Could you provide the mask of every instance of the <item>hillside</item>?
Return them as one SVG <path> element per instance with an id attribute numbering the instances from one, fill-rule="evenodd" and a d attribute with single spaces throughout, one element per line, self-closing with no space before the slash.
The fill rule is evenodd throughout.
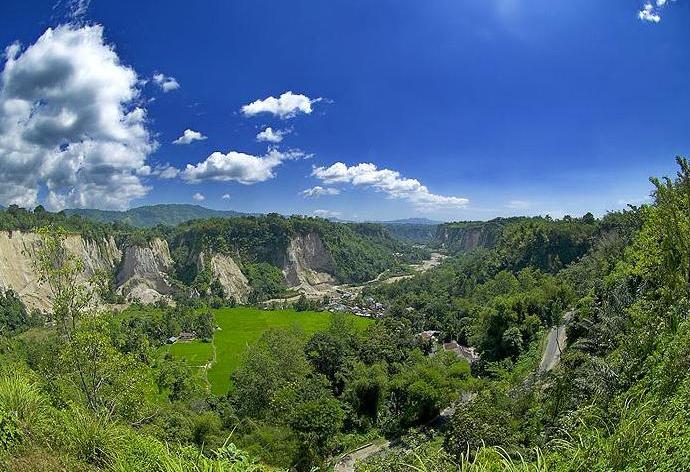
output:
<path id="1" fill-rule="evenodd" d="M 159 225 L 175 226 L 191 220 L 213 218 L 228 218 L 247 214 L 230 210 L 214 210 L 197 205 L 183 204 L 160 204 L 138 207 L 123 211 L 111 211 L 91 209 L 68 209 L 63 211 L 68 215 L 78 215 L 96 222 L 109 223 L 117 222 L 138 227 L 153 227 Z"/>
<path id="2" fill-rule="evenodd" d="M 190 292 L 200 296 L 213 293 L 222 298 L 239 302 L 263 300 L 286 293 L 304 293 L 313 298 L 320 298 L 337 283 L 360 283 L 374 278 L 384 271 L 401 269 L 408 263 L 421 261 L 427 253 L 394 239 L 383 226 L 371 224 L 339 224 L 316 218 L 296 217 L 287 218 L 277 214 L 196 220 L 174 227 L 140 229 L 121 223 L 99 223 L 78 216 L 47 212 L 40 207 L 33 212 L 14 207 L 0 213 L 0 289 L 12 289 L 32 308 L 46 309 L 50 304 L 48 287 L 40 282 L 32 261 L 43 240 L 35 231 L 43 226 L 62 227 L 69 233 L 63 242 L 70 255 L 83 263 L 83 281 L 103 272 L 111 285 L 107 298 L 113 301 L 136 301 L 147 303 L 176 299 Z"/>

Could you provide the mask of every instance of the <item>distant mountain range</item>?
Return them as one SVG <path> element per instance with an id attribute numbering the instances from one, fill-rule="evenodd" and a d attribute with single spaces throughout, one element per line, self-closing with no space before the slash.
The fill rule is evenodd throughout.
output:
<path id="1" fill-rule="evenodd" d="M 218 217 L 225 218 L 248 215 L 248 214 L 230 210 L 214 210 L 197 205 L 185 204 L 160 204 L 134 208 L 124 211 L 114 211 L 91 209 L 69 209 L 64 211 L 68 215 L 78 215 L 91 220 L 101 222 L 120 222 L 139 227 L 152 227 L 160 224 L 164 225 L 173 226 L 192 220 Z"/>

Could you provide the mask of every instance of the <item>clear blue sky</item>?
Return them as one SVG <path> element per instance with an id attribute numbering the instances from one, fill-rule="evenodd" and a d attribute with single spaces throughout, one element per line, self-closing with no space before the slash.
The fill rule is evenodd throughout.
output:
<path id="1" fill-rule="evenodd" d="M 621 208 L 626 202 L 639 203 L 649 195 L 648 176 L 673 173 L 675 154 L 690 155 L 690 0 L 676 0 L 654 8 L 661 21 L 645 21 L 637 17 L 645 2 L 626 0 L 482 0 L 366 0 L 116 1 L 94 0 L 76 15 L 69 16 L 70 5 L 53 1 L 3 0 L 0 10 L 0 47 L 20 42 L 16 63 L 47 29 L 73 19 L 72 32 L 91 24 L 103 26 L 103 45 L 113 45 L 120 62 L 137 72 L 139 97 L 122 105 L 130 110 L 134 103 L 147 111 L 140 124 L 158 144 L 138 152 L 150 170 L 137 173 L 133 167 L 109 167 L 110 153 L 88 168 L 69 166 L 16 185 L 25 193 L 36 187 L 36 201 L 47 201 L 50 188 L 57 188 L 52 205 L 120 207 L 156 203 L 196 203 L 215 208 L 248 211 L 335 215 L 350 219 L 387 219 L 416 216 L 450 220 L 491 218 L 499 215 L 548 213 L 556 216 Z M 244 105 L 289 91 L 309 98 L 310 113 L 294 109 L 292 117 L 241 112 Z M 86 127 L 40 148 L 54 157 L 35 158 L 54 165 L 72 140 L 96 140 L 103 130 Z M 133 195 L 101 205 L 69 190 L 71 185 L 117 195 Z M 0 180 L 19 179 L 9 168 L 9 159 L 21 159 L 3 148 L 0 124 Z M 289 131 L 279 143 L 259 142 L 255 136 L 266 127 Z M 208 138 L 187 144 L 172 144 L 188 128 Z M 112 173 L 137 175 L 139 190 L 123 187 Z M 32 199 L 19 191 L 7 192 L 0 204 Z M 42 66 L 27 63 L 26 67 L 38 88 Z M 219 151 L 221 169 L 208 169 L 210 154 Z M 305 196 L 300 192 L 318 186 L 322 195 Z M 42 104 L 49 100 L 33 90 L 28 96 Z M 180 85 L 164 92 L 162 83 L 173 79 Z M 353 166 L 370 162 L 376 169 Z M 156 85 L 155 73 L 165 74 Z M 344 168 L 329 168 L 340 161 Z"/>

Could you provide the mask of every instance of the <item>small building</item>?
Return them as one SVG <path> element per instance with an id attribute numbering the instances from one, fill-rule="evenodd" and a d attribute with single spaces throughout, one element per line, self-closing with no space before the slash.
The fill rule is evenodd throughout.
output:
<path id="1" fill-rule="evenodd" d="M 196 334 L 192 332 L 181 332 L 178 337 L 178 340 L 182 342 L 186 342 L 191 341 L 196 339 Z"/>
<path id="2" fill-rule="evenodd" d="M 178 338 L 179 337 L 172 336 L 166 340 L 168 344 L 173 344 L 177 342 Z"/>

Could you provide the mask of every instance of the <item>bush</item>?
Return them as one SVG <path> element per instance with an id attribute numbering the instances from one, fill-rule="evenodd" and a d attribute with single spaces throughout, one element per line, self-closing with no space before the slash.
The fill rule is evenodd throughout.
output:
<path id="1" fill-rule="evenodd" d="M 11 450 L 22 441 L 22 433 L 17 416 L 16 412 L 10 412 L 0 409 L 0 453 L 3 451 L 9 451 Z"/>
<path id="2" fill-rule="evenodd" d="M 45 424 L 47 417 L 47 401 L 36 385 L 21 375 L 16 373 L 0 379 L 0 412 L 4 412 L 5 418 L 13 418 L 11 422 L 17 426 L 23 435 L 35 435 L 40 433 L 41 429 Z"/>
<path id="3" fill-rule="evenodd" d="M 112 465 L 115 461 L 118 452 L 123 444 L 123 432 L 121 428 L 111 422 L 103 415 L 95 415 L 81 408 L 76 408 L 62 412 L 62 425 L 64 429 L 64 436 L 62 440 L 66 449 L 79 459 L 99 467 Z"/>

